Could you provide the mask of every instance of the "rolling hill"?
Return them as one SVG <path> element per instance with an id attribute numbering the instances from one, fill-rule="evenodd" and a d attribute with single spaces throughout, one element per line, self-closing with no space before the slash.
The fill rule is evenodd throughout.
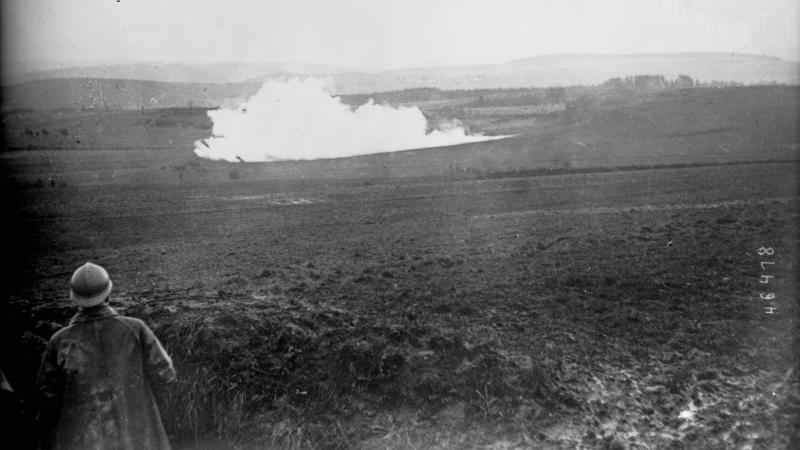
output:
<path id="1" fill-rule="evenodd" d="M 40 80 L 78 78 L 120 79 L 155 81 L 169 83 L 236 83 L 272 74 L 288 73 L 314 75 L 322 75 L 346 72 L 350 69 L 313 64 L 273 62 L 267 63 L 172 64 L 156 63 L 121 64 L 106 64 L 88 65 L 39 71 L 26 70 L 22 68 L 4 68 L 3 84 L 8 85 Z"/>
<path id="2" fill-rule="evenodd" d="M 155 81 L 112 79 L 77 78 L 30 81 L 8 87 L 3 92 L 3 110 L 9 110 L 109 109 L 126 110 L 151 109 L 181 107 L 212 107 L 234 105 L 256 92 L 262 83 L 256 81 L 237 83 L 171 83 Z"/>
<path id="3" fill-rule="evenodd" d="M 332 92 L 338 94 L 372 93 L 426 87 L 449 90 L 590 85 L 597 85 L 611 78 L 642 74 L 657 74 L 673 80 L 683 73 L 703 82 L 720 81 L 742 84 L 800 84 L 800 63 L 762 56 L 734 54 L 705 53 L 700 54 L 584 55 L 562 55 L 544 56 L 508 62 L 503 64 L 434 68 L 419 68 L 374 73 L 346 72 L 324 66 L 280 64 L 177 65 L 155 66 L 145 64 L 122 66 L 95 66 L 25 74 L 22 78 L 29 81 L 6 85 L 3 89 L 3 109 L 77 109 L 94 108 L 127 109 L 198 106 L 221 106 L 234 103 L 254 93 L 266 79 L 283 80 L 296 76 L 324 76 L 330 80 Z"/>
<path id="4" fill-rule="evenodd" d="M 783 161 L 800 159 L 800 88 L 783 85 L 669 90 L 630 99 L 598 98 L 593 103 L 569 107 L 560 113 L 518 115 L 495 114 L 496 107 L 448 109 L 470 99 L 460 98 L 438 105 L 475 131 L 493 134 L 520 134 L 509 139 L 445 147 L 310 161 L 227 163 L 202 160 L 193 154 L 194 141 L 210 136 L 212 125 L 203 108 L 132 111 L 18 111 L 2 115 L 7 150 L 4 154 L 5 175 L 25 184 L 49 177 L 70 184 L 97 183 L 171 183 L 186 182 L 226 181 L 234 170 L 238 180 L 364 179 L 418 177 L 474 178 L 617 168 L 698 164 L 724 164 L 751 161 Z M 499 93 L 515 99 L 516 91 L 510 90 Z M 434 113 L 429 105 L 422 107 L 426 114 Z M 478 95 L 465 90 L 462 95 Z"/>
<path id="5" fill-rule="evenodd" d="M 702 81 L 720 80 L 744 84 L 763 84 L 767 83 L 796 84 L 800 81 L 800 63 L 762 56 L 712 53 L 697 54 L 588 55 L 563 55 L 541 56 L 494 65 L 410 69 L 372 74 L 339 74 L 334 77 L 336 92 L 344 94 L 396 90 L 420 87 L 434 87 L 442 89 L 478 89 L 590 85 L 599 84 L 611 78 L 645 74 L 659 74 L 669 78 L 675 78 L 684 73 Z"/>

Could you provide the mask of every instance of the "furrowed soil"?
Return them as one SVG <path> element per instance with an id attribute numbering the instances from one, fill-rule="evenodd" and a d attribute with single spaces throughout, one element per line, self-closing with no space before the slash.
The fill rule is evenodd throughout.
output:
<path id="1" fill-rule="evenodd" d="M 121 183 L 19 187 L 14 196 L 18 235 L 5 236 L 19 270 L 9 273 L 2 327 L 4 341 L 15 343 L 4 353 L 3 368 L 19 394 L 27 400 L 45 341 L 75 313 L 66 296 L 69 275 L 87 259 L 107 267 L 116 285 L 111 306 L 148 322 L 174 359 L 180 378 L 163 406 L 165 423 L 179 448 L 797 448 L 800 405 L 797 370 L 798 168 L 794 161 L 496 179 L 393 179 L 366 181 L 215 180 L 182 184 Z M 760 294 L 776 294 L 767 302 Z"/>
<path id="2" fill-rule="evenodd" d="M 17 432 L 32 439 L 33 381 L 46 340 L 75 313 L 66 292 L 72 270 L 88 259 L 107 267 L 114 281 L 113 307 L 147 321 L 173 357 L 180 377 L 161 407 L 174 447 L 185 449 L 270 448 L 798 448 L 798 205 L 798 89 L 789 85 L 647 91 L 573 87 L 557 100 L 531 90 L 452 91 L 416 90 L 374 95 L 376 102 L 419 106 L 431 124 L 458 119 L 473 131 L 517 137 L 478 144 L 304 162 L 229 164 L 199 160 L 190 149 L 213 131 L 206 109 L 4 111 L 1 155 L 6 265 L 0 326 L 6 343 L 0 364 L 23 403 L 25 417 Z M 343 100 L 357 106 L 368 99 L 355 96 Z"/>

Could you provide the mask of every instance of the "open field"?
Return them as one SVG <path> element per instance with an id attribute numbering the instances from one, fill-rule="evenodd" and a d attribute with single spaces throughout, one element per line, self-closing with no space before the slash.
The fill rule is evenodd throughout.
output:
<path id="1" fill-rule="evenodd" d="M 109 267 L 117 287 L 115 306 L 148 319 L 176 357 L 185 383 L 200 383 L 194 370 L 198 364 L 242 378 L 215 399 L 233 410 L 238 392 L 246 393 L 243 410 L 266 418 L 219 416 L 200 416 L 197 424 L 173 415 L 173 432 L 213 433 L 216 426 L 231 440 L 275 438 L 281 445 L 305 439 L 320 445 L 327 432 L 330 445 L 444 446 L 489 444 L 502 439 L 525 446 L 599 445 L 615 436 L 630 444 L 720 446 L 754 444 L 765 449 L 787 445 L 797 411 L 796 350 L 798 201 L 795 164 L 765 164 L 704 168 L 425 183 L 283 185 L 269 182 L 231 182 L 166 190 L 140 186 L 43 189 L 20 201 L 28 205 L 20 215 L 34 238 L 23 265 L 32 270 L 19 278 L 5 332 L 21 333 L 29 371 L 35 369 L 36 351 L 56 326 L 72 314 L 63 289 L 75 261 L 92 260 Z M 759 247 L 776 249 L 775 284 L 780 313 L 766 316 L 759 300 Z M 205 336 L 208 355 L 192 353 L 188 347 L 193 333 Z M 491 362 L 502 369 L 483 378 L 481 363 Z M 677 417 L 692 404 L 698 409 L 694 421 Z M 244 364 L 230 372 L 221 356 Z M 350 363 L 341 370 L 333 362 L 338 358 Z M 394 356 L 396 368 L 382 366 Z"/>
<path id="2" fill-rule="evenodd" d="M 174 358 L 181 378 L 164 407 L 170 436 L 184 448 L 793 448 L 800 442 L 796 425 L 800 412 L 797 313 L 800 200 L 798 189 L 796 88 L 773 87 L 760 91 L 686 90 L 665 98 L 612 105 L 600 102 L 550 115 L 498 120 L 492 129 L 483 114 L 470 126 L 486 132 L 511 128 L 527 133 L 519 138 L 482 144 L 326 161 L 236 165 L 195 161 L 190 142 L 210 133 L 201 113 L 176 111 L 112 112 L 103 131 L 89 130 L 99 112 L 62 112 L 57 120 L 34 112 L 3 116 L 9 150 L 2 153 L 5 209 L 13 211 L 3 249 L 16 263 L 6 274 L 2 320 L 3 340 L 14 344 L 3 355 L 3 368 L 20 394 L 26 397 L 46 339 L 74 313 L 65 292 L 72 269 L 87 259 L 107 267 L 116 287 L 111 305 L 150 324 Z M 713 163 L 717 165 L 580 173 L 574 169 L 656 165 L 662 163 Z M 27 135 L 24 129 L 64 129 L 88 148 L 56 143 L 54 133 Z M 761 292 L 773 292 L 776 314 L 765 314 Z M 572 173 L 535 172 L 541 168 L 572 169 Z M 767 285 L 759 282 L 763 273 L 774 276 Z M 589 145 L 600 159 L 586 157 Z"/>

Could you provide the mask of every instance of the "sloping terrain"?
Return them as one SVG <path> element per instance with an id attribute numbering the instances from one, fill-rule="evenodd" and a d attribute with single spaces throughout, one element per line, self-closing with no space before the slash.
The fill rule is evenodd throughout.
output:
<path id="1" fill-rule="evenodd" d="M 348 69 L 315 64 L 276 62 L 272 63 L 220 63 L 200 64 L 154 63 L 89 65 L 39 71 L 27 71 L 21 68 L 7 67 L 2 84 L 9 85 L 38 80 L 73 78 L 95 78 L 152 81 L 168 83 L 196 83 L 200 84 L 217 83 L 238 83 L 273 74 L 323 75 L 344 72 Z"/>
<path id="2" fill-rule="evenodd" d="M 424 88 L 436 88 L 446 90 L 470 90 L 559 86 L 599 85 L 612 78 L 646 74 L 659 74 L 671 80 L 686 74 L 701 82 L 720 82 L 740 84 L 784 84 L 797 85 L 800 81 L 800 63 L 759 56 L 718 54 L 649 55 L 564 55 L 544 56 L 494 65 L 444 68 L 424 68 L 375 73 L 340 72 L 341 69 L 301 65 L 271 64 L 260 65 L 160 66 L 143 65 L 86 67 L 27 75 L 27 80 L 3 85 L 2 110 L 21 109 L 51 110 L 56 109 L 119 109 L 168 108 L 194 106 L 214 107 L 234 104 L 254 94 L 265 80 L 286 80 L 293 77 L 321 76 L 330 81 L 332 92 L 339 95 L 358 94 Z"/>
<path id="3" fill-rule="evenodd" d="M 800 80 L 798 62 L 754 55 L 707 53 L 689 54 L 589 55 L 552 55 L 535 57 L 494 65 L 436 68 L 424 68 L 400 70 L 369 75 L 355 74 L 341 74 L 334 76 L 336 91 L 342 94 L 385 91 L 425 87 L 434 87 L 448 90 L 588 85 L 597 85 L 611 78 L 640 74 L 661 74 L 669 78 L 675 78 L 682 74 L 707 82 L 714 80 L 747 84 L 768 83 L 797 84 Z"/>
<path id="4" fill-rule="evenodd" d="M 236 105 L 255 93 L 262 84 L 257 82 L 241 83 L 175 83 L 130 79 L 80 78 L 35 80 L 3 88 L 3 110 L 96 110 L 121 109 L 132 110 L 183 107 L 212 107 Z"/>
<path id="5" fill-rule="evenodd" d="M 175 358 L 181 378 L 164 407 L 172 439 L 190 446 L 216 436 L 213 448 L 307 448 L 653 448 L 669 446 L 715 448 L 791 448 L 797 441 L 797 310 L 798 208 L 796 163 L 775 163 L 487 180 L 391 181 L 382 183 L 241 181 L 185 186 L 133 185 L 44 187 L 20 192 L 18 217 L 30 239 L 17 263 L 21 270 L 5 284 L 10 293 L 3 324 L 4 339 L 16 343 L 4 364 L 15 387 L 24 395 L 46 338 L 73 314 L 64 289 L 75 261 L 93 260 L 109 268 L 117 288 L 112 305 L 149 322 Z M 774 292 L 775 314 L 765 314 L 762 292 Z M 759 282 L 764 273 L 774 276 L 766 286 Z"/>
<path id="6" fill-rule="evenodd" d="M 27 414 L 16 432 L 27 436 L 34 405 L 31 385 L 45 341 L 74 314 L 65 292 L 69 277 L 78 264 L 90 259 L 108 268 L 116 286 L 112 306 L 148 322 L 174 358 L 181 378 L 163 406 L 170 435 L 178 448 L 796 448 L 798 444 L 798 251 L 797 88 L 773 87 L 694 89 L 599 98 L 553 113 L 489 114 L 474 108 L 496 108 L 487 99 L 461 98 L 422 106 L 429 118 L 451 115 L 480 131 L 519 129 L 520 137 L 486 144 L 303 163 L 235 164 L 200 161 L 191 152 L 193 142 L 211 133 L 205 110 L 15 112 L 3 115 L 4 139 L 9 148 L 0 153 L 6 218 L 2 252 L 14 260 L 4 274 L 0 320 L 3 341 L 11 343 L 0 361 Z"/>
<path id="7" fill-rule="evenodd" d="M 371 73 L 348 71 L 342 68 L 305 64 L 277 63 L 249 64 L 143 64 L 86 66 L 37 72 L 16 71 L 9 67 L 2 82 L 9 92 L 8 98 L 15 98 L 19 107 L 45 106 L 44 99 L 29 104 L 21 100 L 21 94 L 31 95 L 32 81 L 51 80 L 50 86 L 75 91 L 73 79 L 92 80 L 134 80 L 164 82 L 173 94 L 160 94 L 167 98 L 182 93 L 184 97 L 180 103 L 162 104 L 166 107 L 184 106 L 189 102 L 199 106 L 209 97 L 195 95 L 181 87 L 182 83 L 207 84 L 221 83 L 236 84 L 238 91 L 234 98 L 248 93 L 248 83 L 299 76 L 322 76 L 331 80 L 333 89 L 337 94 L 356 94 L 410 89 L 423 87 L 449 90 L 592 85 L 598 85 L 611 78 L 643 74 L 660 74 L 672 79 L 684 74 L 705 82 L 729 82 L 741 84 L 800 84 L 800 62 L 758 55 L 719 53 L 671 54 L 594 55 L 588 54 L 539 56 L 497 64 L 449 67 L 415 68 Z M 114 98 L 115 91 L 108 90 L 111 97 L 109 103 L 119 105 L 124 97 Z M 148 84 L 130 84 L 131 89 L 149 90 Z M 52 102 L 46 109 L 64 107 Z M 138 108 L 140 104 L 132 103 L 123 108 Z M 84 85 L 83 96 L 89 90 Z"/>
<path id="8" fill-rule="evenodd" d="M 567 170 L 601 168 L 796 159 L 800 150 L 800 88 L 781 86 L 681 89 L 658 92 L 614 91 L 598 97 L 569 97 L 563 111 L 546 113 L 530 112 L 527 105 L 540 101 L 529 92 L 512 90 L 446 93 L 452 98 L 426 103 L 426 99 L 443 91 L 388 94 L 380 100 L 396 104 L 418 104 L 430 121 L 458 119 L 472 131 L 490 134 L 520 134 L 516 137 L 492 142 L 328 160 L 230 165 L 197 160 L 192 151 L 195 141 L 210 136 L 212 125 L 203 108 L 186 108 L 138 111 L 89 111 L 15 112 L 2 115 L 6 147 L 15 151 L 1 155 L 10 171 L 20 170 L 16 182 L 29 183 L 50 178 L 70 184 L 118 181 L 181 182 L 227 179 L 233 172 L 242 179 L 328 179 L 445 176 L 455 178 L 485 177 L 498 173 L 520 173 L 541 170 Z M 519 114 L 498 113 L 493 104 L 518 104 Z"/>

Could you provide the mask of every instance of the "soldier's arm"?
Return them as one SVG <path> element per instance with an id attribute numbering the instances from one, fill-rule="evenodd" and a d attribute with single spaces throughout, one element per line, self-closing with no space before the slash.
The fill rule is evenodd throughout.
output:
<path id="1" fill-rule="evenodd" d="M 159 389 L 175 381 L 176 379 L 176 373 L 171 359 L 155 335 L 146 324 L 142 323 L 140 338 L 142 344 L 144 367 L 150 382 L 154 389 Z"/>
<path id="2" fill-rule="evenodd" d="M 61 397 L 63 390 L 63 373 L 57 362 L 57 349 L 52 338 L 47 344 L 36 379 L 36 387 L 38 395 L 37 415 L 36 419 L 38 432 L 41 446 L 46 449 L 53 448 L 55 443 L 56 428 L 60 411 Z"/>

